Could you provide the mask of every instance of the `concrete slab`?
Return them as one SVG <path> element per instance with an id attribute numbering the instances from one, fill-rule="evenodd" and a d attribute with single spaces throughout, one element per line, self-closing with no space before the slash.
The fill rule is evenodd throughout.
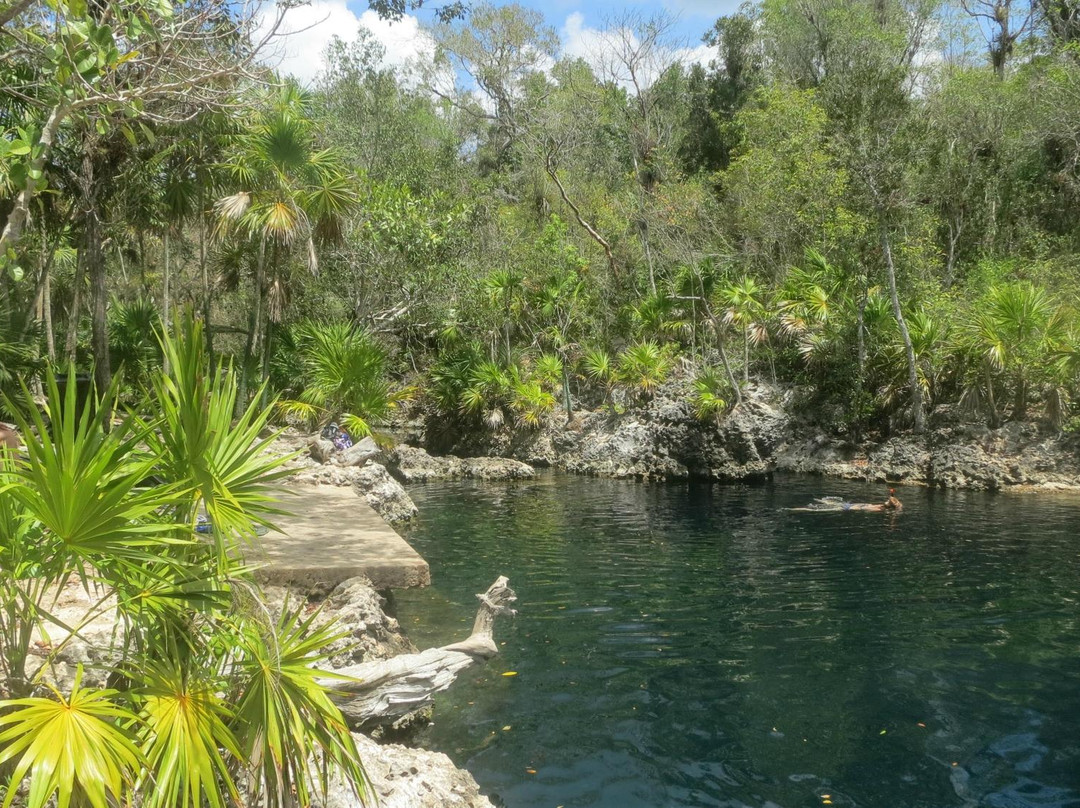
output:
<path id="1" fill-rule="evenodd" d="M 271 532 L 261 537 L 261 547 L 249 552 L 249 561 L 264 563 L 256 575 L 262 583 L 310 588 L 317 586 L 335 586 L 345 580 L 362 574 L 370 578 L 377 589 L 420 587 L 430 585 L 430 571 L 427 562 L 350 487 L 324 486 L 294 486 L 289 488 L 290 495 L 283 499 L 281 506 L 292 514 L 274 519 L 281 532 Z"/>

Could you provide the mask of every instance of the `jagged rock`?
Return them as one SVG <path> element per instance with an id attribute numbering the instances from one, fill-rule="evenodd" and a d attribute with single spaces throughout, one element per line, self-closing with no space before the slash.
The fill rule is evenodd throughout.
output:
<path id="1" fill-rule="evenodd" d="M 364 497 L 376 512 L 392 525 L 410 521 L 417 515 L 418 509 L 399 482 L 390 475 L 385 467 L 378 463 L 371 462 L 359 469 L 351 468 L 347 470 L 355 471 L 355 487 L 359 494 Z"/>
<path id="2" fill-rule="evenodd" d="M 513 459 L 493 457 L 478 457 L 463 459 L 463 476 L 467 478 L 476 479 L 505 481 L 512 480 L 531 479 L 536 477 L 535 469 L 523 462 Z"/>
<path id="3" fill-rule="evenodd" d="M 391 744 L 381 745 L 361 734 L 353 734 L 359 754 L 381 808 L 494 808 L 493 804 L 480 793 L 479 786 L 469 773 L 456 767 L 445 754 Z M 329 796 L 324 802 L 313 803 L 313 808 L 367 808 L 339 778 L 332 778 Z"/>
<path id="4" fill-rule="evenodd" d="M 520 460 L 498 457 L 435 457 L 418 447 L 398 446 L 390 456 L 389 469 L 395 478 L 403 482 L 410 483 L 442 479 L 455 479 L 512 480 L 529 479 L 536 476 L 536 470 Z"/>
<path id="5" fill-rule="evenodd" d="M 440 457 L 432 456 L 422 448 L 400 445 L 393 450 L 388 462 L 388 469 L 396 479 L 406 483 L 422 482 L 432 480 L 453 478 L 462 476 L 462 461 L 456 457 Z"/>
<path id="6" fill-rule="evenodd" d="M 382 454 L 382 450 L 377 445 L 374 439 L 368 436 L 338 453 L 335 459 L 338 464 L 344 466 L 354 466 L 359 467 Z"/>
<path id="7" fill-rule="evenodd" d="M 569 423 L 558 409 L 541 429 L 523 429 L 508 423 L 495 431 L 448 423 L 443 419 L 409 435 L 422 437 L 428 450 L 471 456 L 497 455 L 583 474 L 651 480 L 704 479 L 727 481 L 765 476 L 777 470 L 886 482 L 911 482 L 946 487 L 993 489 L 1009 487 L 1055 488 L 1080 487 L 1080 436 L 1047 435 L 1034 423 L 1011 423 L 993 431 L 980 424 L 965 423 L 956 409 L 941 408 L 931 420 L 936 429 L 924 436 L 902 434 L 878 443 L 855 443 L 849 438 L 827 434 L 805 413 L 805 400 L 796 389 L 756 383 L 744 388 L 742 404 L 717 420 L 700 421 L 692 412 L 688 378 L 669 381 L 648 404 L 615 415 L 608 409 L 576 412 Z M 422 451 L 401 446 L 397 451 L 405 460 L 394 474 L 407 480 L 467 476 L 458 459 L 433 457 Z"/>
<path id="8" fill-rule="evenodd" d="M 311 457 L 319 463 L 324 464 L 329 462 L 336 449 L 334 445 L 331 441 L 320 438 L 311 443 L 309 447 L 309 453 Z"/>
<path id="9" fill-rule="evenodd" d="M 416 647 L 404 634 L 397 620 L 384 612 L 386 601 L 373 587 L 370 581 L 365 576 L 345 580 L 333 590 L 324 603 L 324 612 L 328 619 L 334 619 L 342 630 L 347 632 L 347 637 L 330 647 L 331 655 L 329 662 L 333 669 L 377 659 L 386 659 L 400 654 L 416 652 Z"/>

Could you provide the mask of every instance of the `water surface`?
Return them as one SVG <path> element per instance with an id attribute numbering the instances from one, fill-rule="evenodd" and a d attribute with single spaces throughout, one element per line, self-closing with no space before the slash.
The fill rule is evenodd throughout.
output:
<path id="1" fill-rule="evenodd" d="M 438 483 L 410 489 L 422 517 L 410 540 L 431 564 L 434 587 L 398 594 L 398 617 L 421 648 L 467 636 L 475 610 L 475 594 L 506 573 L 519 596 L 519 616 L 496 627 L 502 655 L 470 670 L 438 701 L 434 725 L 421 740 L 469 769 L 486 792 L 510 808 L 593 806 L 741 806 L 793 808 L 804 806 L 990 806 L 994 808 L 1080 808 L 1080 500 L 1058 497 L 902 490 L 903 514 L 796 514 L 781 510 L 829 493 L 873 502 L 885 498 L 883 487 L 788 476 L 762 486 L 652 485 L 554 475 L 526 484 Z"/>

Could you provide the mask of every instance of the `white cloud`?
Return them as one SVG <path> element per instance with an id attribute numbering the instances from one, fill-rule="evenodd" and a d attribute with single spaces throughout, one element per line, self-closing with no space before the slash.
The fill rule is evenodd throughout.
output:
<path id="1" fill-rule="evenodd" d="M 367 28 L 385 50 L 382 65 L 402 70 L 418 59 L 431 59 L 435 50 L 434 42 L 429 33 L 421 30 L 417 17 L 406 15 L 398 22 L 383 21 L 370 9 L 357 16 L 343 0 L 313 0 L 308 4 L 287 9 L 273 40 L 264 51 L 263 61 L 305 84 L 310 84 L 323 67 L 325 49 L 335 35 L 347 43 L 355 40 L 361 27 Z M 272 26 L 278 12 L 276 7 L 271 7 L 261 21 L 261 33 L 265 34 Z"/>
<path id="2" fill-rule="evenodd" d="M 629 74 L 619 55 L 639 50 L 641 41 L 632 30 L 618 27 L 603 29 L 586 26 L 583 13 L 573 12 L 566 19 L 561 32 L 562 44 L 562 54 L 567 57 L 584 59 L 600 77 L 613 78 L 626 89 L 632 89 Z M 692 47 L 660 44 L 649 52 L 639 52 L 636 68 L 640 84 L 644 87 L 651 85 L 665 67 L 676 60 L 687 66 L 697 63 L 707 65 L 716 55 L 716 49 L 703 44 Z"/>

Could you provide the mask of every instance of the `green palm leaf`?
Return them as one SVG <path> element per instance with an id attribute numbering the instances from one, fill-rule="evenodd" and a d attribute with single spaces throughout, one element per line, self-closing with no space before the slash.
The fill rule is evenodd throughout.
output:
<path id="1" fill-rule="evenodd" d="M 174 658 L 163 662 L 146 665 L 141 673 L 142 686 L 137 694 L 141 701 L 142 741 L 149 767 L 146 776 L 152 780 L 143 790 L 146 808 L 200 808 L 205 802 L 214 808 L 224 808 L 223 791 L 235 800 L 239 795 L 229 771 L 229 756 L 238 760 L 241 756 L 238 745 L 226 723 L 231 715 L 225 703 L 217 694 L 220 687 L 217 682 L 205 680 L 196 670 L 186 670 Z"/>
<path id="2" fill-rule="evenodd" d="M 35 697 L 0 702 L 0 766 L 11 760 L 15 762 L 2 808 L 10 808 L 19 790 L 15 787 L 29 775 L 30 785 L 26 808 L 43 808 L 55 795 L 57 808 L 68 808 L 73 799 L 83 800 L 94 808 L 107 808 L 115 802 L 123 802 L 144 760 L 129 736 L 119 726 L 135 720 L 135 716 L 115 703 L 116 691 L 81 687 L 82 671 L 80 666 L 69 698 L 54 690 L 55 699 Z"/>

